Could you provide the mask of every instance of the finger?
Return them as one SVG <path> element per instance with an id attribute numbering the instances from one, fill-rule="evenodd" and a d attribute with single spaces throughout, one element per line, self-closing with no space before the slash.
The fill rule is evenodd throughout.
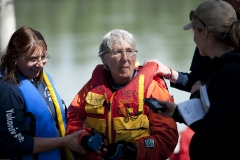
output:
<path id="1" fill-rule="evenodd" d="M 165 101 L 157 100 L 159 104 L 163 105 L 165 108 L 167 105 L 168 101 Z"/>
<path id="2" fill-rule="evenodd" d="M 165 114 L 159 110 L 158 109 L 158 113 L 161 115 Z"/>
<path id="3" fill-rule="evenodd" d="M 97 151 L 98 154 L 101 154 L 104 150 L 103 145 L 99 146 L 99 147 Z M 98 151 L 99 151 L 99 152 L 98 153 Z"/>
<path id="4" fill-rule="evenodd" d="M 106 139 L 104 139 L 104 144 L 105 146 L 108 145 L 108 140 Z"/>
<path id="5" fill-rule="evenodd" d="M 87 153 L 85 149 L 81 148 L 80 147 L 80 152 L 78 153 L 82 154 L 86 154 Z"/>
<path id="6" fill-rule="evenodd" d="M 97 154 L 101 154 L 101 151 L 99 150 L 96 151 Z"/>
<path id="7" fill-rule="evenodd" d="M 107 148 L 103 147 L 102 146 L 99 150 L 102 152 L 107 152 L 109 150 Z"/>
<path id="8" fill-rule="evenodd" d="M 87 153 L 85 149 L 81 146 L 79 145 L 78 149 L 73 150 L 81 154 L 86 154 Z"/>
<path id="9" fill-rule="evenodd" d="M 80 135 L 81 133 L 87 131 L 85 130 L 80 130 L 74 134 Z"/>

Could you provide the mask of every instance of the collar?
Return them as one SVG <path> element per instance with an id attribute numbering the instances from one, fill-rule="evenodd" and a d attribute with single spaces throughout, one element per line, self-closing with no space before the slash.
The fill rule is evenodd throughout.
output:
<path id="1" fill-rule="evenodd" d="M 119 84 L 114 83 L 112 76 L 111 76 L 109 80 L 109 83 L 114 90 L 118 90 L 124 87 L 127 83 L 122 85 L 117 85 Z M 133 75 L 131 79 L 135 77 L 137 74 L 138 72 L 135 68 L 133 74 Z"/>

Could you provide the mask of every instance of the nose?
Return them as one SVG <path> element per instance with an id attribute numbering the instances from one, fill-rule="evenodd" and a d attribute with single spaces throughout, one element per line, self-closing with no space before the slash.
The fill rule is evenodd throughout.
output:
<path id="1" fill-rule="evenodd" d="M 46 63 L 40 60 L 38 62 L 37 60 L 36 66 L 41 67 L 43 67 L 45 64 Z"/>
<path id="2" fill-rule="evenodd" d="M 125 60 L 126 62 L 128 58 L 127 56 L 127 53 L 128 52 L 124 51 L 123 50 L 121 59 Z"/>

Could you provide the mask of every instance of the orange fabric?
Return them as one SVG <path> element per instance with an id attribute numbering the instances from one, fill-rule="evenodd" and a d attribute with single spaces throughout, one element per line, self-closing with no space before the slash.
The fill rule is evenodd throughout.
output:
<path id="1" fill-rule="evenodd" d="M 138 149 L 138 155 L 136 159 L 141 159 L 141 157 L 146 157 L 143 155 L 148 155 L 152 158 L 148 158 L 151 159 L 156 160 L 160 158 L 165 160 L 167 156 L 167 158 L 172 154 L 174 149 L 175 149 L 178 139 L 178 134 L 176 128 L 176 123 L 170 118 L 166 118 L 158 114 L 156 114 L 150 111 L 148 116 L 149 118 L 151 129 L 151 135 L 155 134 L 156 131 L 156 136 L 153 138 L 158 138 L 153 140 L 156 142 L 156 141 L 159 143 L 155 143 L 155 148 L 159 148 L 159 154 L 155 154 L 158 153 L 154 150 L 149 149 L 147 150 L 144 143 L 143 139 L 147 139 L 150 137 L 146 137 L 140 140 L 135 142 Z M 167 88 L 160 87 L 158 82 L 154 81 L 153 80 L 148 89 L 147 95 L 147 99 L 149 97 L 154 97 L 161 100 L 169 100 L 170 96 L 171 96 L 167 90 L 165 89 Z M 164 141 L 168 141 L 169 143 L 167 146 Z"/>
<path id="2" fill-rule="evenodd" d="M 162 100 L 169 100 L 173 102 L 174 101 L 172 97 L 171 99 L 171 96 L 166 88 L 160 87 L 158 82 L 154 81 L 153 80 L 148 89 L 147 96 L 148 97 L 158 97 Z"/>
<path id="3" fill-rule="evenodd" d="M 172 153 L 178 141 L 178 134 L 176 122 L 172 119 L 163 117 L 161 115 L 153 113 L 145 104 L 144 106 L 144 114 L 146 114 L 149 120 L 150 126 L 150 136 L 149 136 L 136 140 L 135 143 L 137 147 L 137 159 L 150 159 L 157 160 L 161 159 L 166 160 Z M 86 117 L 89 116 L 100 117 L 104 116 L 107 118 L 106 114 L 102 115 L 94 115 L 86 113 L 85 108 L 86 103 L 85 98 L 89 90 L 93 87 L 90 80 L 79 92 L 75 97 L 68 109 L 67 115 L 68 119 L 67 128 L 67 134 L 71 134 L 81 129 L 89 130 L 83 127 Z M 159 85 L 157 81 L 154 80 L 149 84 L 150 86 L 146 94 L 146 97 L 154 97 L 161 100 L 165 100 L 169 99 L 170 95 L 164 87 Z M 101 155 L 96 155 L 98 154 L 92 152 L 88 152 L 86 156 L 79 157 L 79 159 L 92 159 L 96 160 L 101 159 Z M 153 139 L 155 143 L 154 144 L 154 148 L 146 148 L 144 141 L 146 139 Z M 100 77 L 99 79 L 98 79 L 103 86 L 105 86 Z M 108 76 L 102 76 L 103 79 Z M 112 114 L 117 114 L 116 112 Z M 114 132 L 114 130 L 111 131 Z M 114 134 L 116 133 L 111 133 Z"/>

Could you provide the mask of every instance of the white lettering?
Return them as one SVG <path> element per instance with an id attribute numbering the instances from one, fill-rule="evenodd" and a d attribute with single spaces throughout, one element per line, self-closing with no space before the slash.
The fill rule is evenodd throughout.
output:
<path id="1" fill-rule="evenodd" d="M 8 112 L 14 113 L 14 110 L 12 109 L 5 112 L 9 113 Z"/>
<path id="2" fill-rule="evenodd" d="M 8 126 L 12 126 L 13 122 L 11 121 L 7 121 L 7 124 Z"/>
<path id="3" fill-rule="evenodd" d="M 11 110 L 7 110 L 6 113 L 7 126 L 10 133 L 12 135 L 16 138 L 17 138 L 20 143 L 21 143 L 24 141 L 24 137 L 20 134 L 22 133 L 20 133 L 17 134 L 16 130 L 17 128 L 15 129 L 13 125 L 13 119 L 16 118 L 11 115 L 15 112 L 14 111 L 12 108 Z"/>

